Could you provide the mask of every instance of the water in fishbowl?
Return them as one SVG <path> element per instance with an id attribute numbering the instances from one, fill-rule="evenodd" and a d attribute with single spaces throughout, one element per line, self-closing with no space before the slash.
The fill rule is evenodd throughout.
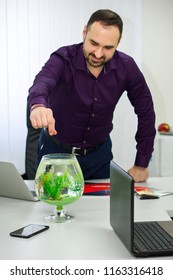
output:
<path id="1" fill-rule="evenodd" d="M 35 186 L 36 192 L 40 200 L 50 204 L 56 205 L 60 207 L 64 205 L 72 203 L 79 199 L 83 193 L 84 183 L 83 175 L 80 168 L 77 160 L 73 158 L 53 158 L 45 157 L 41 161 L 36 174 L 35 182 Z"/>

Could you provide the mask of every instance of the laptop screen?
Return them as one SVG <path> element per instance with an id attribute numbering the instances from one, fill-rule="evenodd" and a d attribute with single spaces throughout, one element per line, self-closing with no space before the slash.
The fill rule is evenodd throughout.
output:
<path id="1" fill-rule="evenodd" d="M 110 167 L 110 223 L 112 227 L 118 236 L 127 248 L 131 251 L 134 238 L 133 230 L 134 224 L 133 226 L 134 216 L 134 192 L 133 188 L 134 184 L 133 178 L 126 172 L 116 164 L 112 160 Z"/>

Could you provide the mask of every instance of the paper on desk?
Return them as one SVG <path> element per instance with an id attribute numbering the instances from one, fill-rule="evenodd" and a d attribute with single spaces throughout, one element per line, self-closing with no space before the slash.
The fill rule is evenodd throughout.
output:
<path id="1" fill-rule="evenodd" d="M 168 191 L 164 191 L 157 188 L 151 188 L 143 186 L 135 186 L 134 189 L 135 191 L 139 196 L 145 194 L 149 196 L 155 196 L 160 197 L 164 196 L 171 195 L 173 194 L 173 192 Z"/>

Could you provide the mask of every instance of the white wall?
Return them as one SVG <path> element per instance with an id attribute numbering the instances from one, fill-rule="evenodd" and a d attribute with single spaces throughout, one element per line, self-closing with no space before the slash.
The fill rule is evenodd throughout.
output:
<path id="1" fill-rule="evenodd" d="M 124 29 L 123 36 L 119 49 L 133 56 L 143 71 L 153 94 L 157 118 L 157 123 L 164 121 L 173 124 L 173 118 L 171 84 L 173 59 L 172 51 L 173 33 L 171 28 L 173 25 L 173 0 L 120 0 L 18 0 L 0 0 L 0 36 L 1 40 L 0 49 L 0 111 L 1 115 L 0 122 L 0 160 L 8 160 L 14 162 L 22 174 L 24 170 L 26 131 L 26 101 L 28 90 L 35 76 L 47 59 L 52 51 L 63 45 L 76 43 L 81 41 L 82 37 L 82 29 L 92 12 L 101 8 L 109 8 L 118 12 L 124 20 Z M 135 157 L 135 145 L 134 136 L 136 129 L 136 119 L 125 93 L 117 107 L 114 120 L 114 129 L 112 133 L 114 158 L 122 167 L 127 168 L 132 165 Z"/>
<path id="2" fill-rule="evenodd" d="M 173 126 L 173 89 L 172 85 L 173 77 L 173 50 L 172 52 L 173 44 L 173 0 L 143 0 L 141 5 L 142 9 L 142 19 L 141 23 L 142 39 L 141 43 L 142 49 L 142 69 L 145 76 L 152 92 L 153 97 L 155 105 L 156 115 L 156 126 L 162 122 L 166 122 L 172 126 Z"/>
<path id="3" fill-rule="evenodd" d="M 20 172 L 24 172 L 25 149 L 26 133 L 26 101 L 28 89 L 31 85 L 34 78 L 37 73 L 48 58 L 50 53 L 62 45 L 71 44 L 82 41 L 82 30 L 90 15 L 96 10 L 102 8 L 109 8 L 118 12 L 122 17 L 124 21 L 124 33 L 122 41 L 120 45 L 120 49 L 134 56 L 140 65 L 140 0 L 94 0 L 0 0 L 0 36 L 1 40 L 0 49 L 0 75 L 1 79 L 0 88 L 0 113 L 1 111 L 0 126 L 1 130 L 0 137 L 0 160 L 8 160 L 14 162 Z M 128 162 L 133 162 L 134 154 L 134 145 L 130 151 L 129 144 L 134 142 L 133 133 L 135 129 L 135 123 L 133 113 L 125 96 L 119 104 L 116 115 L 116 124 L 113 134 L 112 132 L 115 159 L 120 163 L 129 165 Z"/>

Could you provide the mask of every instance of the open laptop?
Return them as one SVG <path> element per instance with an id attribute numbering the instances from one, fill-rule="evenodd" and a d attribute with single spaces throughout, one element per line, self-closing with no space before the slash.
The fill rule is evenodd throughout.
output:
<path id="1" fill-rule="evenodd" d="M 9 162 L 0 161 L 0 196 L 11 198 L 26 200 L 35 202 L 39 200 L 34 191 L 33 186 L 30 185 L 32 184 L 33 185 L 33 181 L 24 181 L 13 163 Z"/>
<path id="2" fill-rule="evenodd" d="M 134 181 L 132 177 L 125 171 L 114 162 L 112 160 L 110 167 L 110 223 L 115 232 L 119 238 L 129 251 L 134 255 L 139 257 L 160 256 L 169 255 L 173 255 L 173 221 L 168 221 L 134 222 Z M 160 239 L 159 246 L 156 240 L 154 244 L 150 243 L 153 238 L 154 237 L 150 237 L 150 233 L 155 236 L 156 236 L 156 239 Z M 151 233 L 153 231 L 153 227 L 156 227 L 155 234 Z M 135 231 L 138 227 L 138 232 Z"/>

